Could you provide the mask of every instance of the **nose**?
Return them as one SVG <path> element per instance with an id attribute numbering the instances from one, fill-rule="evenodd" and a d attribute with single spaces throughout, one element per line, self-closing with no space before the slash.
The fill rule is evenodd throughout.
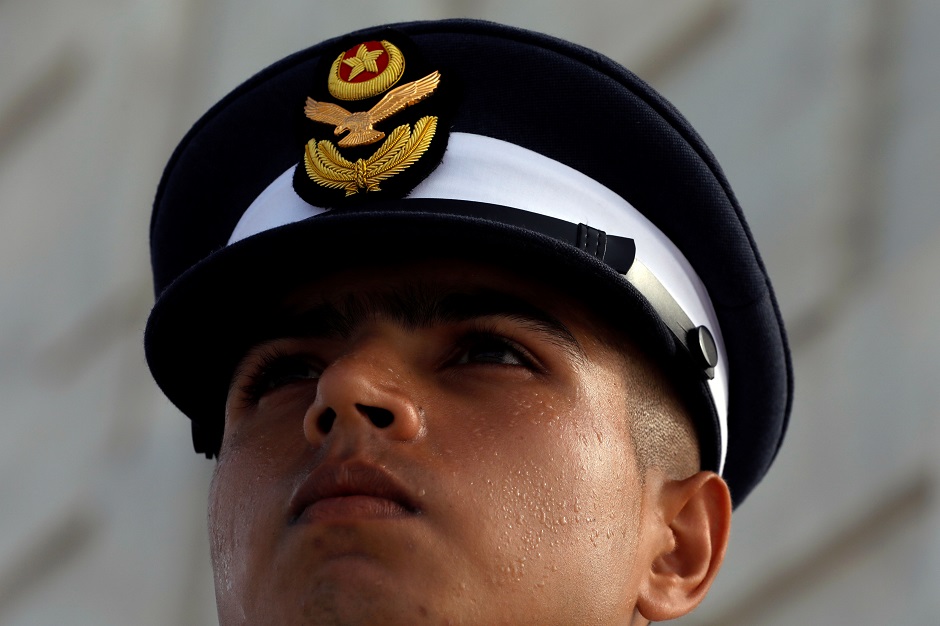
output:
<path id="1" fill-rule="evenodd" d="M 356 347 L 326 367 L 318 381 L 316 398 L 305 414 L 303 424 L 304 434 L 309 443 L 320 446 L 331 433 L 334 438 L 379 435 L 398 441 L 414 440 L 420 435 L 422 428 L 422 416 L 403 374 L 405 365 L 395 352 L 394 347 L 383 341 L 372 341 Z"/>

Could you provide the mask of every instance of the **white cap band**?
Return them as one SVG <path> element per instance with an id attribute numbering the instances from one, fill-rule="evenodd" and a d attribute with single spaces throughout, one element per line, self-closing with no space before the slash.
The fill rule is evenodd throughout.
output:
<path id="1" fill-rule="evenodd" d="M 479 135 L 452 132 L 441 164 L 409 194 L 407 198 L 435 198 L 474 201 L 510 207 L 590 226 L 610 234 L 634 239 L 638 258 L 658 279 L 696 326 L 706 326 L 714 337 L 718 354 L 715 376 L 708 382 L 719 420 L 720 434 L 719 473 L 723 470 L 727 447 L 727 409 L 728 387 L 727 356 L 720 326 L 705 286 L 683 254 L 664 233 L 619 195 L 575 169 L 535 152 L 511 143 Z M 229 244 L 267 230 L 315 216 L 328 210 L 307 203 L 296 194 L 292 186 L 293 166 L 271 183 L 252 203 L 237 224 L 229 240 Z"/>

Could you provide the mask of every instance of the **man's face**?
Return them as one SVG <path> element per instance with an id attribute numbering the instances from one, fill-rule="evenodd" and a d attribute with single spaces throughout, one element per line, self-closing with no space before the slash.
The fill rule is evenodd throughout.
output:
<path id="1" fill-rule="evenodd" d="M 209 525 L 221 623 L 412 624 L 533 624 L 620 623 L 629 619 L 647 563 L 641 561 L 645 521 L 644 492 L 629 434 L 628 408 L 647 363 L 611 345 L 585 312 L 549 288 L 501 271 L 464 263 L 446 262 L 382 270 L 350 271 L 298 290 L 285 302 L 283 335 L 252 348 L 237 369 L 227 401 L 224 440 L 209 495 Z"/>

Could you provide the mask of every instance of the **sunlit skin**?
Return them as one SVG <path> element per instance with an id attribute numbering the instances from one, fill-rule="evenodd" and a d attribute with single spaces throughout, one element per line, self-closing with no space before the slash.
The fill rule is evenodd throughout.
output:
<path id="1" fill-rule="evenodd" d="M 404 320 L 389 311 L 348 311 L 342 324 L 292 324 L 291 336 L 276 337 L 251 349 L 237 370 L 226 404 L 225 433 L 209 496 L 209 526 L 221 624 L 646 624 L 636 603 L 645 593 L 676 541 L 663 518 L 663 480 L 639 475 L 625 410 L 650 364 L 628 346 L 614 346 L 589 314 L 550 289 L 495 269 L 450 262 L 345 272 L 296 290 L 285 305 L 285 319 L 320 309 L 325 302 L 340 310 L 351 300 L 388 302 L 387 294 L 416 293 L 433 302 L 470 302 L 440 319 Z M 297 491 L 322 468 L 387 475 L 407 494 L 408 504 L 372 495 L 342 494 L 297 509 Z M 500 312 L 502 302 L 502 293 L 533 308 Z M 718 493 L 720 480 L 701 473 L 700 483 Z M 472 310 L 482 293 L 481 315 Z M 712 534 L 728 533 L 726 523 Z"/>

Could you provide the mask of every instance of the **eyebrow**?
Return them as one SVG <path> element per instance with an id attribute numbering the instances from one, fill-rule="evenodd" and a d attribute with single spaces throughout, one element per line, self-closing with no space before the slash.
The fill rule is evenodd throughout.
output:
<path id="1" fill-rule="evenodd" d="M 409 329 L 428 328 L 437 325 L 462 322 L 489 317 L 498 317 L 514 321 L 538 333 L 579 361 L 583 361 L 585 354 L 581 345 L 565 324 L 555 316 L 525 299 L 505 292 L 489 289 L 443 292 L 420 285 L 408 285 L 393 291 L 373 291 L 349 295 L 338 301 L 324 301 L 298 313 L 286 316 L 273 330 L 268 339 L 285 338 L 348 338 L 365 322 L 377 319 L 387 319 Z"/>

